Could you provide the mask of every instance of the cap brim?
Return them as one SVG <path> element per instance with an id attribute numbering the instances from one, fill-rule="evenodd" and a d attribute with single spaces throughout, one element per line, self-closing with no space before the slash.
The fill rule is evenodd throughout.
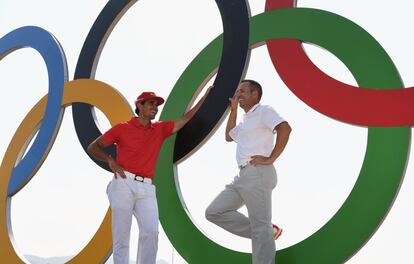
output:
<path id="1" fill-rule="evenodd" d="M 153 100 L 157 101 L 158 106 L 159 105 L 161 105 L 166 101 L 163 98 L 156 96 L 155 97 L 151 97 L 143 99 L 144 98 L 137 100 L 136 99 L 136 103 L 144 101 Z"/>
<path id="2" fill-rule="evenodd" d="M 153 99 L 157 100 L 158 105 L 162 105 L 165 101 L 163 98 L 159 97 L 156 97 Z"/>

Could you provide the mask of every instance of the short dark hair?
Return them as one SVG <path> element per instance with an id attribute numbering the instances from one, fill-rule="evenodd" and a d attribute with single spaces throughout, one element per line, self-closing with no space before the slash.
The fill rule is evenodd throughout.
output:
<path id="1" fill-rule="evenodd" d="M 249 87 L 251 92 L 256 91 L 257 91 L 258 95 L 259 102 L 261 100 L 262 94 L 262 86 L 256 81 L 249 79 L 244 79 L 246 80 L 242 80 L 241 83 L 249 83 Z"/>
<path id="2" fill-rule="evenodd" d="M 137 106 L 135 109 L 135 112 L 138 117 L 139 115 L 139 110 Z M 143 105 L 145 101 L 141 101 L 139 102 L 142 106 Z"/>

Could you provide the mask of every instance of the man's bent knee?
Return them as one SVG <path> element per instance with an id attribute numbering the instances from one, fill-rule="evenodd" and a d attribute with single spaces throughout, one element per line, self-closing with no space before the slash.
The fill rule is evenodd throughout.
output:
<path id="1" fill-rule="evenodd" d="M 210 221 L 210 222 L 214 222 L 214 220 L 215 220 L 221 216 L 221 213 L 216 210 L 214 210 L 214 209 L 211 205 L 206 209 L 205 214 L 206 219 Z"/>

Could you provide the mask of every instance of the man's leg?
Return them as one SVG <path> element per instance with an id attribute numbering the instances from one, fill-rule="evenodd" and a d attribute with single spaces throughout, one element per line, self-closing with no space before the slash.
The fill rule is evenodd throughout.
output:
<path id="1" fill-rule="evenodd" d="M 241 197 L 233 185 L 238 181 L 238 177 L 236 177 L 234 182 L 226 186 L 225 190 L 222 191 L 213 201 L 206 210 L 205 215 L 208 220 L 212 222 L 226 230 L 232 233 L 243 237 L 250 238 L 250 222 L 248 218 L 242 214 L 237 211 L 244 203 Z"/>
<path id="2" fill-rule="evenodd" d="M 159 219 L 158 210 L 155 189 L 154 185 L 142 183 L 142 187 L 144 188 L 145 192 L 144 196 L 136 201 L 134 209 L 134 215 L 137 220 L 139 228 L 139 237 L 137 259 L 137 264 L 155 264 L 158 246 L 158 237 L 159 229 L 158 231 Z"/>
<path id="3" fill-rule="evenodd" d="M 273 237 L 273 230 L 271 222 L 271 199 L 272 191 L 276 184 L 276 173 L 273 166 L 264 166 L 260 165 L 254 166 L 249 165 L 244 169 L 241 172 L 240 180 L 238 188 L 239 192 L 247 207 L 249 217 L 251 230 L 253 264 L 271 264 L 275 263 L 275 243 Z"/>
<path id="4" fill-rule="evenodd" d="M 114 264 L 129 264 L 129 251 L 130 233 L 131 227 L 133 206 L 134 202 L 134 198 L 132 193 L 126 184 L 124 179 L 119 178 L 111 181 L 110 185 L 108 187 L 107 192 L 112 212 L 112 226 L 113 248 L 113 256 Z"/>

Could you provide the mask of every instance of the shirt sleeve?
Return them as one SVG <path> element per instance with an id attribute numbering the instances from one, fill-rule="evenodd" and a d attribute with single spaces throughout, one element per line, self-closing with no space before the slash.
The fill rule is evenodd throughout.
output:
<path id="1" fill-rule="evenodd" d="M 262 111 L 261 115 L 264 125 L 273 131 L 276 126 L 281 123 L 285 121 L 285 119 L 278 114 L 272 107 L 268 106 L 266 106 Z"/>
<path id="2" fill-rule="evenodd" d="M 163 121 L 162 123 L 161 121 L 162 128 L 162 132 L 164 137 L 167 137 L 173 134 L 174 125 L 174 121 Z"/>
<path id="3" fill-rule="evenodd" d="M 102 135 L 101 138 L 104 142 L 110 145 L 119 142 L 120 138 L 120 124 L 118 124 L 111 128 Z"/>
<path id="4" fill-rule="evenodd" d="M 239 137 L 240 125 L 240 124 L 236 126 L 229 131 L 229 136 L 236 142 L 238 142 Z"/>

